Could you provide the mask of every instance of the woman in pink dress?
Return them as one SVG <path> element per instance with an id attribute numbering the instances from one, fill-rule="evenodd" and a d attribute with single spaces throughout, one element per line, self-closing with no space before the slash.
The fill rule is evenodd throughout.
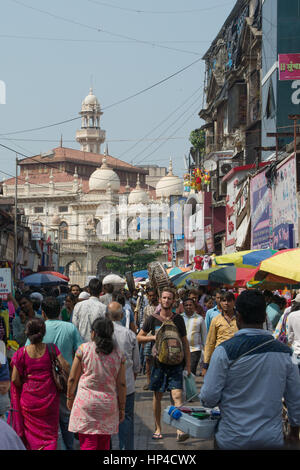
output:
<path id="1" fill-rule="evenodd" d="M 13 368 L 11 383 L 11 410 L 8 421 L 23 441 L 28 450 L 56 450 L 57 444 L 59 420 L 59 409 L 60 397 L 53 379 L 50 356 L 46 344 L 42 342 L 44 336 L 46 331 L 44 319 L 34 318 L 27 323 L 25 333 L 31 343 L 30 345 L 19 349 L 12 358 L 11 364 Z M 69 366 L 55 345 L 56 354 L 61 364 L 65 370 L 68 370 Z"/>
<path id="2" fill-rule="evenodd" d="M 80 450 L 110 450 L 110 435 L 118 433 L 119 423 L 124 420 L 126 395 L 125 360 L 124 354 L 114 346 L 113 337 L 114 328 L 112 321 L 105 318 L 97 318 L 92 324 L 91 342 L 83 343 L 77 350 L 72 366 L 68 382 L 67 405 L 71 412 L 69 424 L 69 431 L 79 434 Z M 77 392 L 75 397 L 76 387 Z"/>

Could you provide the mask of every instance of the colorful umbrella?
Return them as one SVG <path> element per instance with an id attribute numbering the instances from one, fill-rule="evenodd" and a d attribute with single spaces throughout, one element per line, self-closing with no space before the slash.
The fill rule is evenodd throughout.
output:
<path id="1" fill-rule="evenodd" d="M 200 271 L 199 270 L 187 272 L 188 273 L 182 273 L 182 275 L 174 279 L 175 280 L 171 279 L 174 285 L 179 288 L 184 286 L 186 282 L 191 281 L 197 281 L 197 284 L 202 285 L 209 285 L 209 275 L 215 271 L 219 270 L 222 267 L 218 266 L 218 267 L 214 267 L 206 270 Z"/>
<path id="2" fill-rule="evenodd" d="M 66 285 L 69 283 L 65 280 L 60 278 L 61 277 L 54 276 L 50 274 L 46 274 L 42 272 L 38 272 L 40 273 L 36 273 L 26 276 L 23 280 L 26 285 L 38 287 L 39 286 L 51 286 Z"/>
<path id="3" fill-rule="evenodd" d="M 245 287 L 247 282 L 253 280 L 257 270 L 252 268 L 239 268 L 235 266 L 225 266 L 209 274 L 209 278 L 208 279 L 210 283 L 216 284 L 220 284 L 229 285 L 233 287 Z"/>
<path id="4" fill-rule="evenodd" d="M 42 271 L 43 274 L 50 274 L 54 276 L 56 276 L 66 281 L 70 281 L 70 278 L 58 272 L 50 271 Z"/>
<path id="5" fill-rule="evenodd" d="M 255 276 L 255 280 L 261 280 L 265 278 L 267 273 L 284 278 L 287 280 L 300 282 L 300 248 L 296 248 L 292 249 L 283 250 L 279 251 L 271 257 L 261 262 Z"/>
<path id="6" fill-rule="evenodd" d="M 260 250 L 249 250 L 222 255 L 215 258 L 216 265 L 233 265 L 237 267 L 241 267 L 248 268 L 259 266 L 262 261 L 271 257 L 278 252 L 277 250 L 269 249 L 264 249 Z"/>

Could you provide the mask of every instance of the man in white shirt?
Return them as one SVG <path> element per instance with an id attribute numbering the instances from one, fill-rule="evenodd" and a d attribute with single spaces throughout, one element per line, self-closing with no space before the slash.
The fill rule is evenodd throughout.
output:
<path id="1" fill-rule="evenodd" d="M 99 301 L 99 296 L 102 290 L 102 282 L 96 278 L 92 278 L 89 283 L 90 298 L 82 302 L 77 303 L 74 308 L 72 319 L 72 323 L 76 326 L 84 342 L 90 341 L 91 337 L 91 327 L 93 322 L 96 318 L 101 316 L 105 316 L 106 310 L 106 305 Z"/>
<path id="2" fill-rule="evenodd" d="M 107 308 L 107 312 L 106 316 L 113 321 L 114 327 L 114 339 L 118 347 L 126 356 L 126 394 L 125 417 L 124 421 L 119 426 L 119 450 L 134 450 L 134 408 L 135 386 L 135 380 L 140 368 L 139 348 L 136 336 L 130 329 L 123 326 L 121 322 L 123 315 L 123 310 L 122 305 L 114 301 L 109 304 Z"/>
<path id="3" fill-rule="evenodd" d="M 200 315 L 195 312 L 195 305 L 192 299 L 186 297 L 183 301 L 184 313 L 182 314 L 185 323 L 187 334 L 187 338 L 189 342 L 190 347 L 191 363 L 191 372 L 196 376 L 197 367 L 201 357 L 201 354 L 204 349 L 205 342 L 206 338 L 206 327 L 204 318 Z"/>

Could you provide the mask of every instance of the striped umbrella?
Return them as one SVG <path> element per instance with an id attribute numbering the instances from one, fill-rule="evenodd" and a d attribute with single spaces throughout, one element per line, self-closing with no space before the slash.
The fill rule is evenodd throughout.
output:
<path id="1" fill-rule="evenodd" d="M 249 250 L 227 254 L 215 257 L 215 261 L 217 265 L 232 265 L 238 267 L 242 267 L 246 268 L 257 267 L 259 266 L 261 262 L 271 257 L 279 251 L 271 249 L 263 249 L 261 250 Z"/>

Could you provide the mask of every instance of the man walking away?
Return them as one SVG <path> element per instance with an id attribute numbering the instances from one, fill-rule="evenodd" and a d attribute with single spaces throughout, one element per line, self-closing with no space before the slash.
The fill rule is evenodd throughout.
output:
<path id="1" fill-rule="evenodd" d="M 164 391 L 171 391 L 172 398 L 176 407 L 182 406 L 183 374 L 183 370 L 185 366 L 189 376 L 191 372 L 190 359 L 190 351 L 186 333 L 185 323 L 181 315 L 177 314 L 173 315 L 172 309 L 175 299 L 175 292 L 170 288 L 163 288 L 160 300 L 161 310 L 158 318 L 152 314 L 144 323 L 138 335 L 138 340 L 140 343 L 155 342 L 155 348 L 159 347 L 155 337 L 160 334 L 159 330 L 164 327 L 165 322 L 173 321 L 183 348 L 184 358 L 179 364 L 171 365 L 160 362 L 156 355 L 154 358 L 154 363 L 151 374 L 150 389 L 154 392 L 153 399 L 153 406 L 155 422 L 155 430 L 152 437 L 154 439 L 162 439 L 161 428 L 161 402 Z M 177 441 L 182 442 L 187 439 L 189 435 L 178 430 L 177 433 Z M 148 335 L 149 331 L 153 334 Z"/>
<path id="2" fill-rule="evenodd" d="M 106 316 L 113 321 L 114 327 L 114 339 L 118 347 L 126 356 L 126 393 L 125 416 L 124 421 L 119 424 L 119 450 L 134 450 L 134 409 L 135 387 L 135 380 L 140 368 L 139 350 L 136 336 L 132 331 L 121 324 L 123 313 L 122 305 L 116 302 L 111 302 L 108 306 Z"/>
<path id="3" fill-rule="evenodd" d="M 99 300 L 99 296 L 102 290 L 102 282 L 96 278 L 92 278 L 89 283 L 90 298 L 82 302 L 79 302 L 75 305 L 73 313 L 72 322 L 78 330 L 84 342 L 87 342 L 91 340 L 91 327 L 95 319 L 101 316 L 104 317 L 106 312 L 106 306 Z"/>
<path id="4" fill-rule="evenodd" d="M 203 405 L 210 408 L 217 406 L 220 408 L 221 416 L 215 436 L 217 448 L 227 450 L 262 449 L 282 448 L 284 443 L 282 424 L 282 397 L 287 404 L 289 421 L 291 427 L 290 440 L 299 441 L 300 410 L 300 378 L 297 366 L 292 361 L 292 352 L 289 347 L 273 338 L 272 333 L 262 328 L 266 315 L 266 303 L 262 294 L 256 290 L 249 290 L 241 293 L 236 302 L 236 318 L 239 331 L 230 339 L 219 345 L 212 354 L 209 368 L 199 395 Z"/>

